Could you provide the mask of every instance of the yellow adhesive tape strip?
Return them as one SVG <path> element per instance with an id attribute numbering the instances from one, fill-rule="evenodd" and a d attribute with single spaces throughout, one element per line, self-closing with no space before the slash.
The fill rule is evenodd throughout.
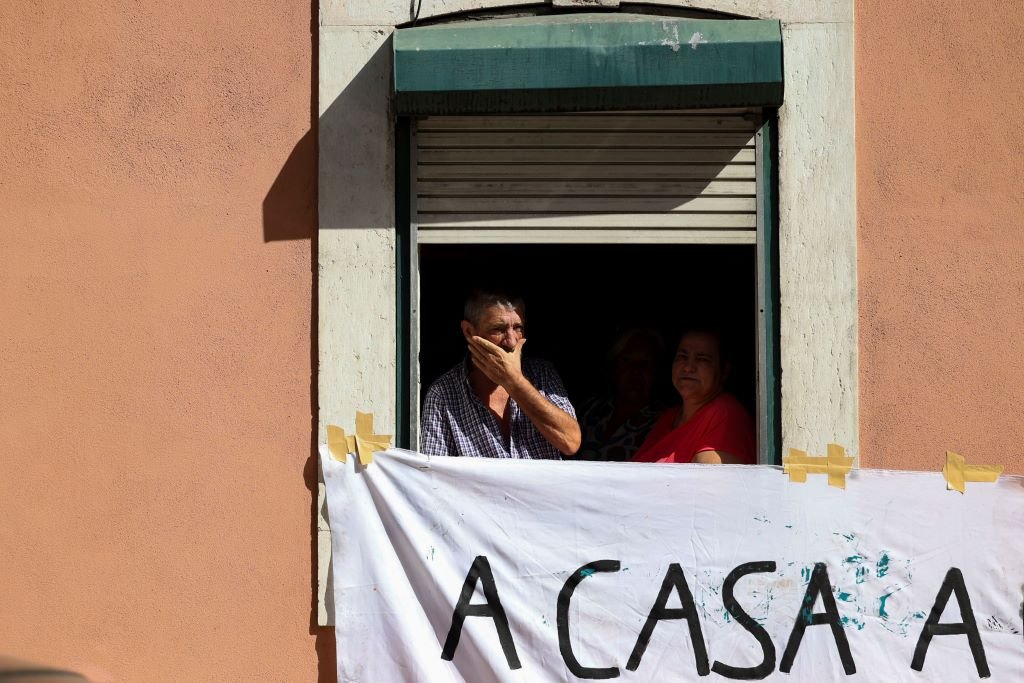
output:
<path id="1" fill-rule="evenodd" d="M 997 481 L 1003 470 L 1003 466 L 985 465 L 967 465 L 965 458 L 954 452 L 947 451 L 946 463 L 943 469 L 943 475 L 947 482 L 947 490 L 955 490 L 963 494 L 966 489 L 966 482 L 985 483 L 991 483 Z"/>
<path id="2" fill-rule="evenodd" d="M 846 456 L 845 448 L 836 444 L 827 444 L 828 478 L 828 484 L 845 490 L 845 478 L 852 466 L 854 458 Z"/>
<path id="3" fill-rule="evenodd" d="M 343 462 L 347 462 L 347 454 L 357 451 L 354 437 L 347 436 L 343 428 L 333 425 L 327 425 L 326 429 L 327 433 L 327 438 L 328 450 L 335 459 Z"/>
<path id="4" fill-rule="evenodd" d="M 363 413 L 356 411 L 356 431 L 354 449 L 359 459 L 360 464 L 365 467 L 372 463 L 374 453 L 389 449 L 391 442 L 391 435 L 377 435 L 373 433 L 373 413 Z"/>
<path id="5" fill-rule="evenodd" d="M 854 458 L 846 456 L 844 447 L 836 444 L 828 444 L 826 457 L 810 456 L 804 451 L 797 449 L 791 448 L 788 455 L 783 458 L 784 472 L 788 474 L 791 482 L 798 483 L 806 482 L 807 474 L 825 474 L 828 478 L 828 484 L 838 488 L 845 489 L 845 478 L 852 467 Z"/>
<path id="6" fill-rule="evenodd" d="M 374 453 L 388 449 L 391 444 L 391 435 L 377 435 L 373 433 L 373 413 L 363 413 L 356 411 L 356 435 L 347 435 L 343 428 L 333 425 L 326 425 L 328 450 L 335 459 L 347 463 L 347 454 L 352 453 L 356 454 L 361 465 L 366 466 L 372 462 Z"/>
<path id="7" fill-rule="evenodd" d="M 794 448 L 790 448 L 789 453 L 783 460 L 784 473 L 788 473 L 791 483 L 802 483 L 806 482 L 807 468 L 802 464 L 810 460 L 807 452 Z"/>

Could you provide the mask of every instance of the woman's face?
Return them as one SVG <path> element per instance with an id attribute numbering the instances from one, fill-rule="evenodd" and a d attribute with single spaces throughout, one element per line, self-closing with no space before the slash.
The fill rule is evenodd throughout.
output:
<path id="1" fill-rule="evenodd" d="M 715 335 L 704 332 L 692 332 L 684 335 L 680 341 L 672 366 L 672 382 L 685 403 L 700 405 L 715 397 L 722 391 L 727 373 L 722 363 L 719 341 Z"/>

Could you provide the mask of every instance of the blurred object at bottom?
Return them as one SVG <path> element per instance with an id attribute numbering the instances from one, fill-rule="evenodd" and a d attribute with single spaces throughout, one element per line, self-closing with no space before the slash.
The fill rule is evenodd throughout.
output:
<path id="1" fill-rule="evenodd" d="M 6 656 L 0 654 L 0 683 L 88 683 L 86 678 L 79 674 Z"/>

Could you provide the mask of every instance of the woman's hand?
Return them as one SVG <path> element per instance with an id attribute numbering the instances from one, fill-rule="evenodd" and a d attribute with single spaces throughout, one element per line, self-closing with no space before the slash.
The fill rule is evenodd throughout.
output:
<path id="1" fill-rule="evenodd" d="M 742 464 L 738 457 L 722 451 L 709 450 L 700 452 L 695 455 L 692 462 L 703 464 Z"/>

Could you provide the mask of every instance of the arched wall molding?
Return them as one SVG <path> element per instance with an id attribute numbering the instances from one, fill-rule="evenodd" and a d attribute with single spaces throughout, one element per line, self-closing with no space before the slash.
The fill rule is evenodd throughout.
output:
<path id="1" fill-rule="evenodd" d="M 432 25 L 494 18 L 564 14 L 577 14 L 582 12 L 621 13 L 682 18 L 711 19 L 727 19 L 758 18 L 746 15 L 734 14 L 708 9 L 697 3 L 690 5 L 678 2 L 660 3 L 623 3 L 617 7 L 602 6 L 598 4 L 569 8 L 551 3 L 516 3 L 512 2 L 493 7 L 481 8 L 474 7 L 443 13 L 420 16 L 398 26 L 404 28 L 413 26 Z M 465 2 L 466 5 L 474 5 L 479 3 Z"/>

